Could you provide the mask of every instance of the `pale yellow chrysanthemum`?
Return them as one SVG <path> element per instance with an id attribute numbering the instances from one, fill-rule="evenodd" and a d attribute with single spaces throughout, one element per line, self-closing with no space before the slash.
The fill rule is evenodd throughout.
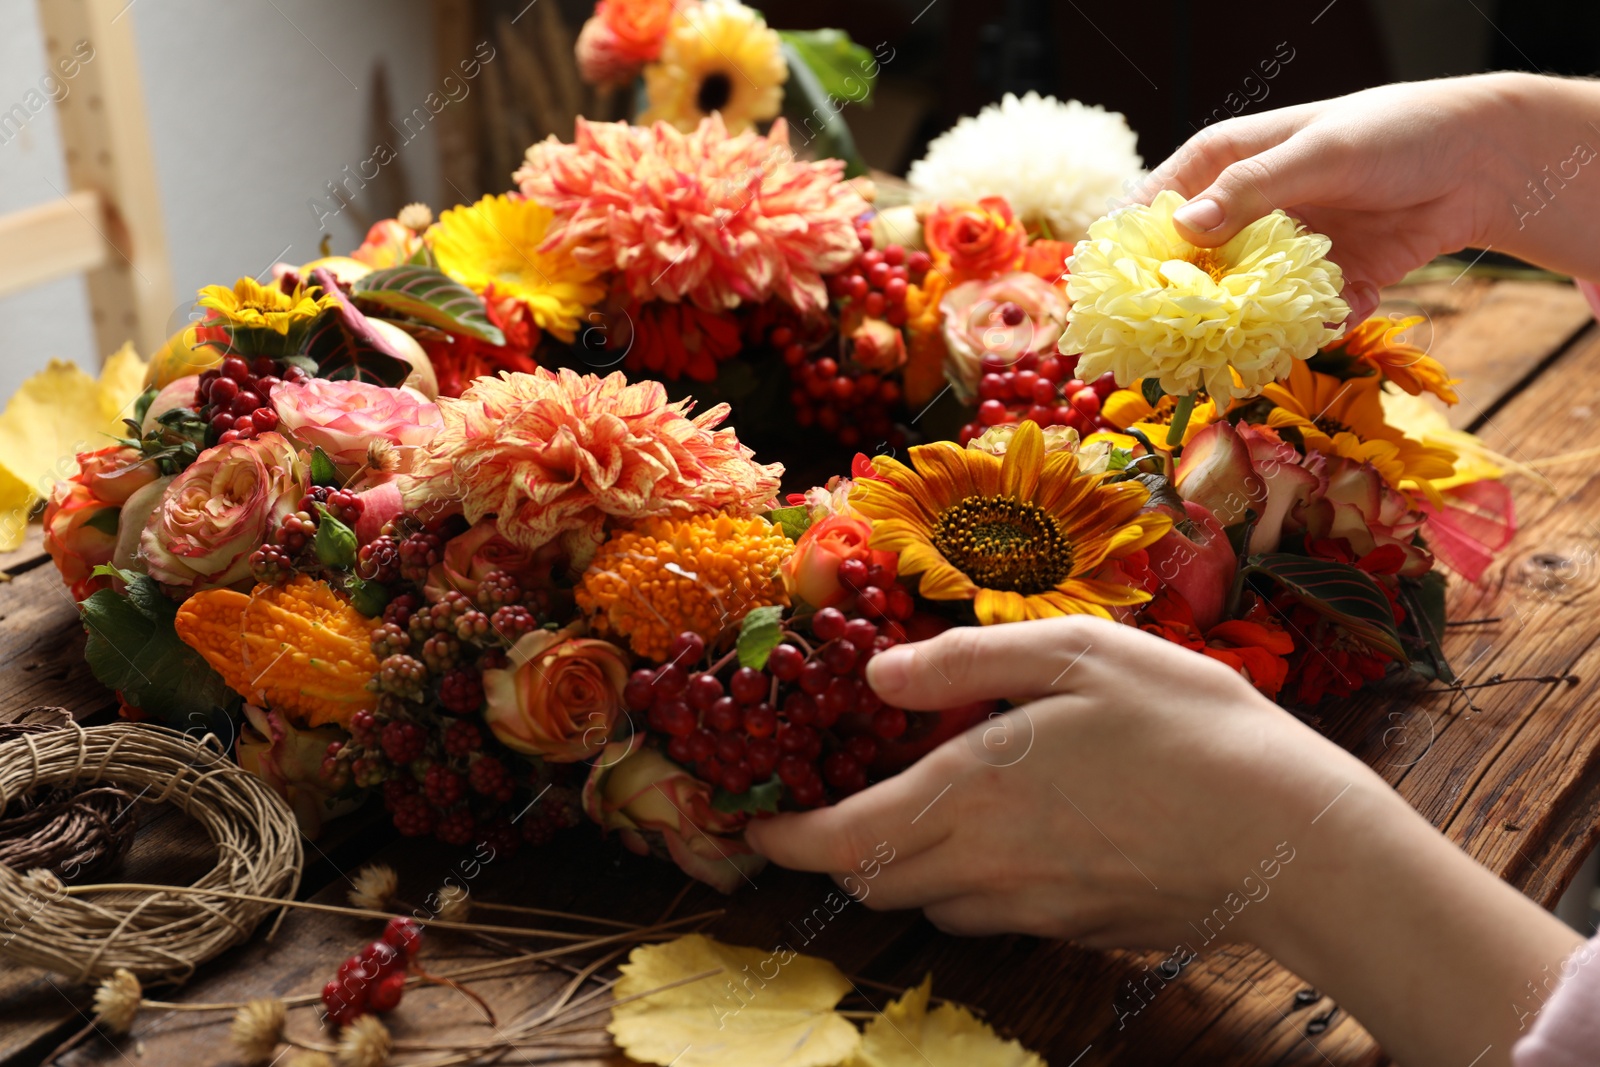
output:
<path id="1" fill-rule="evenodd" d="M 657 61 L 644 69 L 648 106 L 638 123 L 643 126 L 662 120 L 685 132 L 692 132 L 706 116 L 719 111 L 730 134 L 739 134 L 756 123 L 776 117 L 781 108 L 788 68 L 781 49 L 781 40 L 757 11 L 733 0 L 708 0 L 676 16 Z"/>
<path id="2" fill-rule="evenodd" d="M 1340 267 L 1324 258 L 1332 244 L 1327 237 L 1306 230 L 1280 210 L 1252 223 L 1219 249 L 1203 249 L 1188 243 L 1175 231 L 1171 215 L 1186 200 L 1177 193 L 1164 190 L 1151 205 L 1126 207 L 1096 221 L 1069 261 L 1068 294 L 1073 303 L 1059 349 L 1064 353 L 1082 353 L 1076 375 L 1090 381 L 1109 370 L 1124 388 L 1143 378 L 1154 378 L 1168 394 L 1189 395 L 1202 390 L 1221 403 L 1259 394 L 1265 386 L 1286 376 L 1295 359 L 1306 359 L 1338 336 L 1349 309 L 1339 294 L 1344 280 Z"/>
<path id="3" fill-rule="evenodd" d="M 447 209 L 426 236 L 441 271 L 479 294 L 491 288 L 499 295 L 513 297 L 526 304 L 536 324 L 565 341 L 571 342 L 586 310 L 605 296 L 604 286 L 595 281 L 595 272 L 580 266 L 567 253 L 540 251 L 553 215 L 550 209 L 533 200 L 500 196 L 486 196 L 473 205 Z"/>

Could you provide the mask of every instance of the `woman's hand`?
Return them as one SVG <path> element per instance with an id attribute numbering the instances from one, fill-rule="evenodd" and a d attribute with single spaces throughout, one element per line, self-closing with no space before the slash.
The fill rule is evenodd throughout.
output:
<path id="1" fill-rule="evenodd" d="M 1495 74 L 1379 87 L 1336 98 L 1228 120 L 1200 131 L 1139 185 L 1134 199 L 1147 203 L 1160 190 L 1172 188 L 1192 201 L 1174 216 L 1184 236 L 1198 246 L 1217 247 L 1273 208 L 1281 208 L 1333 239 L 1330 257 L 1344 269 L 1353 323 L 1372 313 L 1379 291 L 1443 252 L 1490 247 L 1557 270 L 1591 278 L 1599 276 L 1600 181 L 1579 176 L 1600 147 L 1600 131 L 1587 122 L 1600 108 L 1600 88 L 1589 82 L 1519 74 Z"/>
<path id="2" fill-rule="evenodd" d="M 1203 955 L 1221 941 L 1252 941 L 1350 1010 L 1398 1061 L 1413 1065 L 1507 1064 L 1511 1045 L 1543 1003 L 1539 992 L 1580 940 L 1573 931 L 1469 859 L 1360 762 L 1264 699 L 1229 668 L 1133 628 L 1084 616 L 990 627 L 954 628 L 931 640 L 882 652 L 869 666 L 869 681 L 887 702 L 914 709 L 939 709 L 1003 696 L 1023 704 L 951 740 L 907 770 L 830 808 L 753 823 L 746 832 L 749 844 L 781 865 L 830 873 L 870 908 L 921 907 L 943 930 L 964 934 L 1019 932 L 1072 939 L 1091 947 L 1148 946 Z"/>
<path id="3" fill-rule="evenodd" d="M 869 885 L 869 907 L 922 907 L 938 926 L 955 933 L 1022 932 L 1075 939 L 1085 944 L 1165 946 L 1196 937 L 1191 926 L 1227 896 L 1260 883 L 1262 863 L 1274 866 L 1300 846 L 1313 816 L 1355 781 L 1373 781 L 1366 768 L 1261 697 L 1234 671 L 1130 627 L 1084 616 L 985 628 L 956 628 L 919 645 L 890 649 L 873 659 L 868 678 L 886 702 L 914 709 L 938 709 L 1001 696 L 1029 702 L 942 746 L 901 774 L 831 808 L 759 822 L 748 830 L 749 843 L 782 865 L 845 875 L 866 858 L 894 854 Z M 1231 941 L 1249 926 L 1243 921 L 1226 932 Z"/>

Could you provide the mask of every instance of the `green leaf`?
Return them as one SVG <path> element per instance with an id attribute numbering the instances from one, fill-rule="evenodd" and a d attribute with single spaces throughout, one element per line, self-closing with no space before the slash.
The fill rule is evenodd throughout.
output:
<path id="1" fill-rule="evenodd" d="M 109 536 L 116 537 L 121 509 L 117 507 L 106 507 L 95 512 L 90 518 L 85 521 L 84 525 Z"/>
<path id="2" fill-rule="evenodd" d="M 782 636 L 781 624 L 784 608 L 778 605 L 755 607 L 744 617 L 736 645 L 740 665 L 757 670 L 763 669 L 772 650 L 781 642 Z"/>
<path id="3" fill-rule="evenodd" d="M 809 147 L 815 156 L 838 158 L 846 162 L 845 177 L 864 175 L 867 170 L 847 125 L 840 114 L 849 99 L 831 95 L 791 43 L 784 41 L 782 47 L 791 75 L 788 91 L 784 93 L 784 115 L 791 125 L 791 140 L 801 142 L 796 147 Z"/>
<path id="4" fill-rule="evenodd" d="M 79 606 L 87 636 L 84 657 L 97 680 L 120 693 L 129 703 L 170 724 L 181 724 L 229 705 L 235 696 L 200 654 L 179 639 L 172 624 L 178 609 L 147 576 L 112 570 L 120 576 L 130 576 L 127 596 L 108 589 L 96 592 Z"/>
<path id="5" fill-rule="evenodd" d="M 135 403 L 132 419 L 126 421 L 131 421 L 136 428 L 141 425 L 150 407 L 160 390 L 153 386 L 139 396 Z"/>
<path id="6" fill-rule="evenodd" d="M 814 30 L 779 30 L 778 36 L 810 71 L 825 93 L 853 103 L 868 104 L 875 86 L 878 64 L 869 50 L 855 42 L 843 30 L 827 28 Z"/>
<path id="7" fill-rule="evenodd" d="M 788 507 L 774 509 L 765 515 L 769 521 L 782 527 L 785 534 L 793 541 L 798 541 L 811 524 L 810 509 L 802 504 Z"/>
<path id="8" fill-rule="evenodd" d="M 467 335 L 494 345 L 505 345 L 503 332 L 489 320 L 484 302 L 477 294 L 431 266 L 407 264 L 372 272 L 357 280 L 351 288 L 357 300 L 374 304 L 457 334 Z"/>
<path id="9" fill-rule="evenodd" d="M 341 482 L 337 469 L 331 459 L 321 447 L 317 446 L 313 450 L 310 466 L 312 485 L 319 486 L 338 488 Z"/>
<path id="10" fill-rule="evenodd" d="M 1396 627 L 1394 611 L 1386 594 L 1371 576 L 1351 565 L 1286 553 L 1270 553 L 1249 557 L 1239 574 L 1245 581 L 1257 576 L 1276 582 L 1297 599 L 1372 648 L 1382 651 L 1403 662 L 1409 660 Z"/>
<path id="11" fill-rule="evenodd" d="M 333 516 L 324 505 L 318 503 L 317 507 L 320 517 L 313 545 L 318 560 L 326 566 L 349 569 L 355 566 L 358 545 L 356 537 L 351 528 Z"/>
<path id="12" fill-rule="evenodd" d="M 1143 378 L 1140 385 L 1143 397 L 1151 407 L 1156 407 L 1162 397 L 1166 395 L 1160 384 L 1159 379 L 1153 378 Z"/>
<path id="13" fill-rule="evenodd" d="M 1401 580 L 1401 594 L 1408 611 L 1408 627 L 1415 632 L 1415 637 L 1427 653 L 1426 674 L 1447 683 L 1455 681 L 1455 676 L 1441 645 L 1446 623 L 1445 599 L 1447 579 L 1442 572 L 1434 569 L 1415 581 Z M 1424 661 L 1420 659 L 1412 664 L 1414 669 L 1424 666 Z"/>
<path id="14" fill-rule="evenodd" d="M 715 810 L 725 813 L 773 813 L 778 811 L 783 787 L 780 779 L 775 775 L 767 781 L 754 784 L 743 794 L 733 794 L 718 786 L 713 795 L 712 805 Z"/>
<path id="15" fill-rule="evenodd" d="M 388 587 L 378 582 L 357 577 L 352 577 L 347 584 L 351 604 L 366 617 L 375 617 L 381 614 L 391 599 L 391 594 Z"/>

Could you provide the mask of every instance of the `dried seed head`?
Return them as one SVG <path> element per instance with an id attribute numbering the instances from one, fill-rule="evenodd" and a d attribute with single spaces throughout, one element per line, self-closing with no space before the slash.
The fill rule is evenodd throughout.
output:
<path id="1" fill-rule="evenodd" d="M 419 232 L 426 229 L 433 222 L 433 215 L 430 208 L 426 204 L 419 202 L 414 202 L 404 206 L 397 214 L 396 221 L 402 225 L 414 231 Z"/>
<path id="2" fill-rule="evenodd" d="M 392 1044 L 390 1033 L 374 1015 L 361 1015 L 342 1029 L 338 1043 L 337 1062 L 340 1067 L 383 1067 L 387 1063 Z"/>
<path id="3" fill-rule="evenodd" d="M 398 888 L 397 875 L 390 866 L 379 864 L 369 864 L 361 868 L 352 879 L 352 887 L 348 895 L 349 903 L 354 907 L 380 911 L 388 911 L 396 896 Z"/>
<path id="4" fill-rule="evenodd" d="M 97 1019 L 115 1033 L 128 1033 L 142 1003 L 142 988 L 137 978 L 128 970 L 119 968 L 99 985 L 94 997 L 94 1006 Z"/>
<path id="5" fill-rule="evenodd" d="M 277 999 L 258 999 L 250 1001 L 235 1013 L 230 1032 L 233 1043 L 245 1063 L 252 1065 L 270 1063 L 282 1038 L 286 1015 L 284 1002 Z"/>

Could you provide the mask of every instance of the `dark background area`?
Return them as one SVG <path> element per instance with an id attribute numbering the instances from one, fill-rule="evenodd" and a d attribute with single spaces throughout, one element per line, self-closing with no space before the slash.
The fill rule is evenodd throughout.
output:
<path id="1" fill-rule="evenodd" d="M 884 41 L 896 54 L 883 68 L 876 104 L 846 112 L 866 159 L 879 168 L 901 174 L 939 132 L 1008 92 L 1037 91 L 1122 111 L 1135 131 L 1147 166 L 1157 163 L 1209 120 L 1333 96 L 1388 82 L 1505 69 L 1588 75 L 1600 72 L 1600 1 L 1583 0 L 1238 0 L 1225 4 L 1197 4 L 1166 0 L 1109 3 L 1101 0 L 861 0 L 766 0 L 758 5 L 772 26 L 786 28 L 841 27 L 870 49 Z"/>

